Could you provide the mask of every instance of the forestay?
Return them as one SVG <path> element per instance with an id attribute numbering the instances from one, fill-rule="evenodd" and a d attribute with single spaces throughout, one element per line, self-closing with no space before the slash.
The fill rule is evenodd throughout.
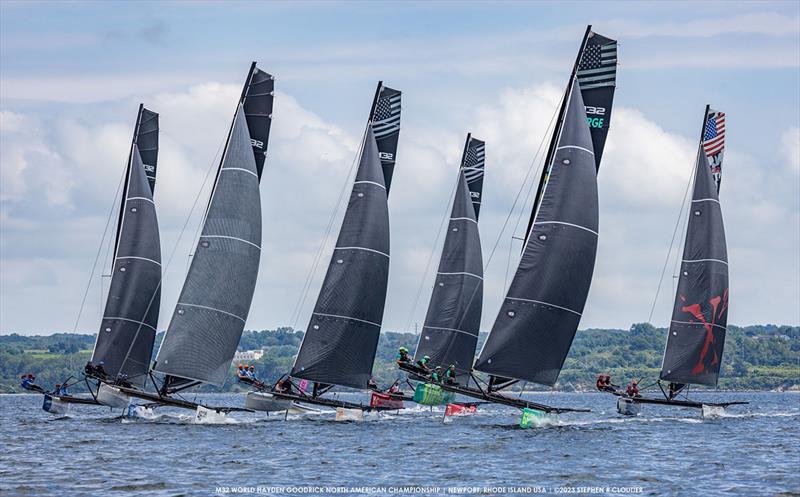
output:
<path id="1" fill-rule="evenodd" d="M 102 321 L 90 362 L 94 366 L 102 365 L 103 371 L 112 379 L 119 377 L 139 386 L 143 385 L 149 368 L 160 308 L 161 255 L 157 217 L 153 198 L 158 150 L 158 114 L 140 106 L 127 167 L 117 229 L 111 281 Z"/>
<path id="2" fill-rule="evenodd" d="M 725 114 L 706 107 L 701 142 L 699 146 L 695 168 L 694 185 L 678 284 L 660 378 L 675 383 L 696 384 L 717 386 L 726 332 L 728 304 L 728 264 L 726 242 L 721 207 L 718 194 L 724 148 Z"/>
<path id="3" fill-rule="evenodd" d="M 428 355 L 432 366 L 442 365 L 446 367 L 452 364 L 460 371 L 470 371 L 473 362 L 479 333 L 483 295 L 483 263 L 477 219 L 480 205 L 484 172 L 485 143 L 468 136 L 457 180 L 455 196 L 433 290 L 424 325 L 415 354 L 416 359 Z"/>

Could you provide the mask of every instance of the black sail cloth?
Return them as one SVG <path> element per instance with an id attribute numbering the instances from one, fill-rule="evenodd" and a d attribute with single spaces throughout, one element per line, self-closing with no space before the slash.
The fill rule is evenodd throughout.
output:
<path id="1" fill-rule="evenodd" d="M 590 31 L 578 65 L 576 76 L 580 86 L 592 139 L 593 149 L 595 154 L 596 168 L 599 169 L 609 128 L 616 82 L 617 50 L 617 41 Z"/>
<path id="2" fill-rule="evenodd" d="M 468 140 L 460 170 L 452 209 L 433 291 L 415 355 L 417 359 L 429 356 L 431 365 L 448 367 L 453 364 L 458 371 L 469 371 L 473 363 L 479 331 L 483 298 L 483 263 L 477 219 L 483 180 L 484 163 L 483 159 L 484 142 L 477 140 Z"/>
<path id="3" fill-rule="evenodd" d="M 394 170 L 399 139 L 401 116 L 401 91 L 384 86 L 380 81 L 376 95 L 371 118 L 373 131 L 377 145 L 379 158 L 381 162 L 387 194 L 390 189 Z"/>
<path id="4" fill-rule="evenodd" d="M 589 290 L 596 256 L 598 229 L 598 203 L 595 160 L 582 97 L 578 85 L 573 83 L 562 128 L 540 205 L 526 243 L 520 263 L 493 327 L 474 369 L 493 375 L 552 386 L 556 381 L 575 335 Z"/>
<path id="5" fill-rule="evenodd" d="M 240 103 L 235 117 L 199 241 L 173 316 L 158 354 L 154 370 L 172 376 L 219 385 L 224 383 L 250 309 L 259 265 L 261 237 L 261 213 L 258 171 L 244 109 Z"/>
<path id="6" fill-rule="evenodd" d="M 290 375 L 319 383 L 364 389 L 368 386 L 378 342 L 383 314 L 388 280 L 389 260 L 389 220 L 386 188 L 377 143 L 370 123 L 367 130 L 357 173 L 336 246 L 301 347 Z"/>
<path id="7" fill-rule="evenodd" d="M 728 303 L 728 265 L 726 242 L 721 208 L 716 185 L 701 145 L 698 152 L 691 205 L 678 285 L 660 378 L 669 382 L 717 386 L 726 334 Z"/>
<path id="8" fill-rule="evenodd" d="M 94 366 L 102 366 L 102 370 L 111 378 L 122 377 L 134 385 L 143 386 L 149 368 L 160 308 L 161 253 L 157 217 L 153 200 L 158 152 L 158 114 L 140 105 L 127 168 L 117 227 L 111 282 L 102 321 L 90 362 Z"/>

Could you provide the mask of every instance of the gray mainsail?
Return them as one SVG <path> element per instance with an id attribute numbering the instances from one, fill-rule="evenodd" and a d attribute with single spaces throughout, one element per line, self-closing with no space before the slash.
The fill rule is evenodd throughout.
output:
<path id="1" fill-rule="evenodd" d="M 140 106 L 129 158 L 118 223 L 111 282 L 102 321 L 90 362 L 95 367 L 102 366 L 102 370 L 110 379 L 118 378 L 143 387 L 149 368 L 160 308 L 161 257 L 158 225 L 153 196 L 158 149 L 158 114 Z M 140 153 L 139 145 L 145 152 Z"/>
<path id="2" fill-rule="evenodd" d="M 346 386 L 356 388 L 367 388 L 371 374 L 381 328 L 388 280 L 389 262 L 389 219 L 386 188 L 376 140 L 371 121 L 367 127 L 358 170 L 337 242 L 308 327 L 290 375 L 323 384 Z"/>
<path id="3" fill-rule="evenodd" d="M 270 119 L 249 120 L 246 112 L 266 114 L 265 109 L 248 109 L 247 95 L 251 85 L 272 81 L 272 76 L 262 72 L 253 64 L 230 130 L 207 211 L 203 227 L 186 280 L 154 365 L 154 370 L 167 375 L 165 386 L 190 380 L 222 385 L 226 378 L 250 309 L 259 266 L 261 238 L 261 214 L 258 158 L 266 151 L 254 146 L 252 136 L 260 136 L 266 146 L 265 129 Z M 272 108 L 272 95 L 267 99 L 259 100 L 261 106 Z M 249 122 L 259 128 L 249 129 Z"/>
<path id="4" fill-rule="evenodd" d="M 566 111 L 561 127 L 557 131 L 552 161 L 546 165 L 548 172 L 540 204 L 526 241 L 521 260 L 492 329 L 474 368 L 494 376 L 551 385 L 556 381 L 576 332 L 589 290 L 596 256 L 598 229 L 598 204 L 596 170 L 592 141 L 580 88 L 577 84 L 571 84 L 566 97 Z"/>
<path id="5" fill-rule="evenodd" d="M 716 386 L 719 377 L 727 325 L 728 297 L 728 260 L 722 213 L 718 193 L 724 149 L 725 114 L 706 107 L 702 131 L 695 168 L 694 186 L 678 284 L 660 378 L 674 383 Z"/>
<path id="6" fill-rule="evenodd" d="M 473 364 L 480 326 L 483 297 L 483 263 L 477 219 L 483 185 L 485 144 L 481 141 L 473 139 L 468 135 L 461 166 L 458 172 L 457 185 L 453 205 L 435 282 L 425 321 L 415 353 L 416 358 L 430 356 L 430 365 L 447 367 L 452 364 L 460 371 L 469 371 Z"/>

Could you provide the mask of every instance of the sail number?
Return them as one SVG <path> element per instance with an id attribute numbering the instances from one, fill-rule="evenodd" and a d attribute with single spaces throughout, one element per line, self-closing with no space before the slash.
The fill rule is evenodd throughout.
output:
<path id="1" fill-rule="evenodd" d="M 587 121 L 590 128 L 602 128 L 604 124 L 605 117 L 588 117 L 589 116 L 605 116 L 606 113 L 606 109 L 602 107 L 589 106 L 585 106 L 586 113 L 587 115 Z"/>
<path id="2" fill-rule="evenodd" d="M 384 152 L 379 152 L 379 158 L 382 160 L 393 160 L 393 155 L 392 153 Z"/>

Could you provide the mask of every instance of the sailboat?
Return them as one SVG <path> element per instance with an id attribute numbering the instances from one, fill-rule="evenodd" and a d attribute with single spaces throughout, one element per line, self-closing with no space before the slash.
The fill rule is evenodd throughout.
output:
<path id="1" fill-rule="evenodd" d="M 261 211 L 259 185 L 265 161 L 272 116 L 274 92 L 274 77 L 258 68 L 253 61 L 248 74 L 228 134 L 192 261 L 170 323 L 148 376 L 156 389 L 156 394 L 122 384 L 110 386 L 124 395 L 145 399 L 157 405 L 166 405 L 196 410 L 199 420 L 237 409 L 205 406 L 174 396 L 179 392 L 204 383 L 219 386 L 224 384 L 248 315 L 255 287 L 261 251 Z M 163 380 L 159 386 L 153 373 L 164 374 Z"/>
<path id="2" fill-rule="evenodd" d="M 387 200 L 395 163 L 400 126 L 401 92 L 385 86 L 379 81 L 365 131 L 356 175 L 335 248 L 297 357 L 288 377 L 279 381 L 285 388 L 271 392 L 275 398 L 340 409 L 338 415 L 360 417 L 365 410 L 381 409 L 322 396 L 335 385 L 364 390 L 368 389 L 380 332 L 387 289 L 390 253 L 388 204 Z M 291 378 L 314 383 L 310 393 L 293 384 Z"/>
<path id="3" fill-rule="evenodd" d="M 58 414 L 67 412 L 70 404 L 97 404 L 121 407 L 114 400 L 98 395 L 103 381 L 115 381 L 119 379 L 140 386 L 144 383 L 152 352 L 159 312 L 160 300 L 161 259 L 158 223 L 153 197 L 155 185 L 158 154 L 159 115 L 140 104 L 128 157 L 117 222 L 110 285 L 102 320 L 91 357 L 85 368 L 85 382 L 92 398 L 64 395 L 70 379 L 65 380 L 58 392 L 46 392 L 36 385 L 28 384 L 23 387 L 44 393 L 43 410 Z"/>
<path id="4" fill-rule="evenodd" d="M 615 390 L 611 392 L 618 396 L 617 409 L 621 414 L 634 415 L 640 413 L 640 404 L 658 404 L 701 409 L 704 416 L 715 415 L 728 406 L 748 402 L 732 402 L 712 403 L 689 400 L 688 385 L 717 386 L 721 365 L 726 332 L 729 300 L 727 249 L 719 193 L 725 144 L 725 114 L 706 106 L 704 113 L 693 178 L 693 190 L 675 300 L 659 378 L 656 383 L 663 396 L 655 398 Z M 662 382 L 667 382 L 666 389 Z"/>
<path id="5" fill-rule="evenodd" d="M 608 129 L 616 77 L 616 41 L 593 32 L 590 25 L 586 30 L 564 94 L 530 218 L 521 259 L 493 326 L 473 369 L 489 375 L 487 383 L 471 372 L 467 381 L 459 385 L 441 384 L 444 390 L 523 409 L 522 426 L 529 426 L 561 412 L 581 410 L 555 407 L 505 395 L 500 392 L 520 381 L 550 386 L 555 384 L 578 327 L 592 279 L 598 239 L 598 210 L 597 175 Z"/>
<path id="6" fill-rule="evenodd" d="M 454 197 L 436 277 L 425 320 L 415 351 L 414 359 L 421 360 L 427 357 L 429 368 L 442 368 L 440 374 L 452 367 L 456 376 L 470 374 L 477 346 L 483 301 L 483 263 L 478 224 L 485 169 L 485 142 L 474 138 L 468 133 L 457 177 Z M 410 378 L 422 381 L 416 385 L 413 401 L 428 405 L 446 404 L 452 400 L 453 394 L 442 390 L 437 384 L 428 382 L 424 372 L 409 362 L 398 362 L 399 367 L 410 374 Z"/>

